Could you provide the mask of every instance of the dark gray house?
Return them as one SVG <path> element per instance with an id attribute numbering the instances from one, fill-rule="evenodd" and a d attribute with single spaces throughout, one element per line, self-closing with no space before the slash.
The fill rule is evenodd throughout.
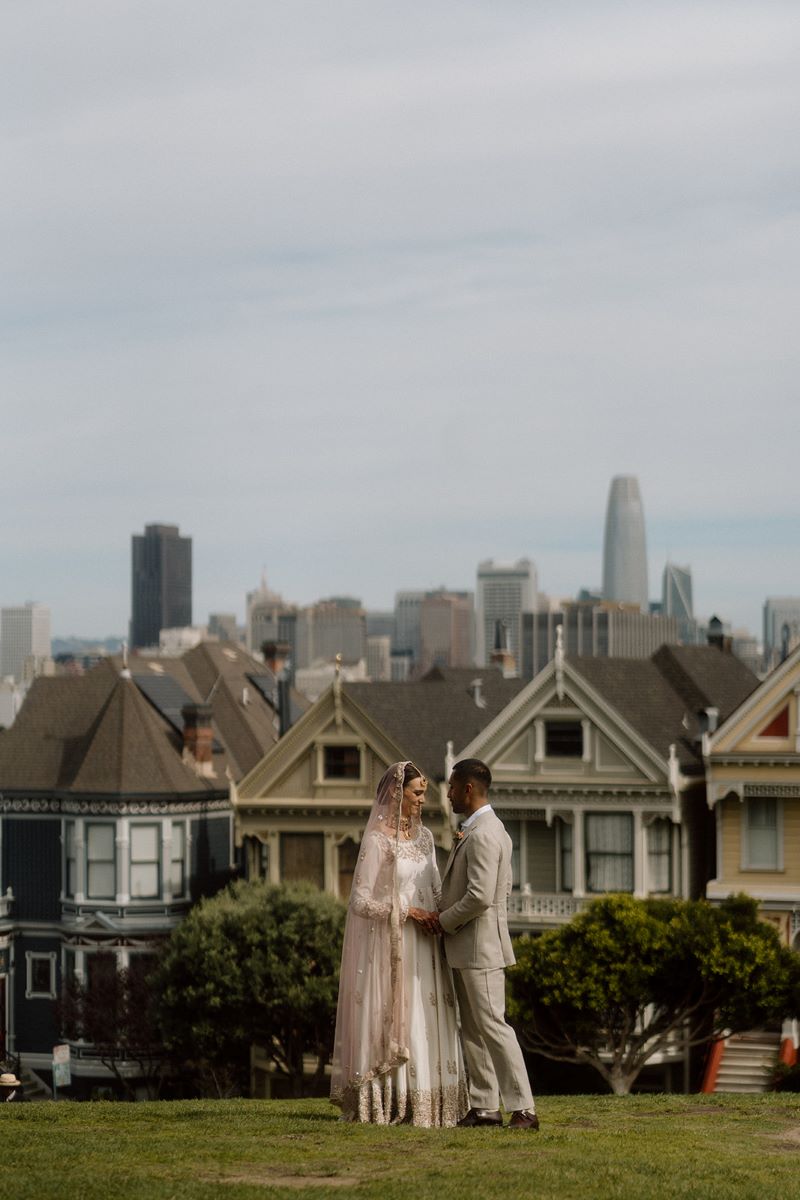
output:
<path id="1" fill-rule="evenodd" d="M 0 737 L 0 1053 L 19 1057 L 22 1065 L 49 1080 L 53 1045 L 60 1040 L 55 1004 L 64 980 L 76 976 L 90 986 L 101 954 L 114 954 L 119 967 L 135 966 L 179 922 L 195 899 L 215 891 L 232 877 L 234 858 L 230 788 L 279 737 L 276 684 L 267 669 L 237 647 L 222 644 L 197 647 L 181 660 L 135 658 L 128 664 L 109 659 L 82 677 L 37 678 L 13 727 Z M 90 1046 L 74 1043 L 72 1050 L 73 1093 L 81 1095 L 110 1078 Z"/>

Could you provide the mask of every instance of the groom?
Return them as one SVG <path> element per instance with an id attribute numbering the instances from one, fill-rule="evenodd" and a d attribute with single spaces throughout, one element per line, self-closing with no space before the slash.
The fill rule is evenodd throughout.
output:
<path id="1" fill-rule="evenodd" d="M 500 1103 L 511 1114 L 510 1127 L 537 1130 L 539 1126 L 523 1056 L 514 1032 L 505 1020 L 505 968 L 515 962 L 507 925 L 507 898 L 512 886 L 511 839 L 489 803 L 490 769 L 479 759 L 467 759 L 455 764 L 450 775 L 448 796 L 454 812 L 464 816 L 442 878 L 442 895 L 439 925 L 444 934 L 445 956 L 453 971 L 459 1006 L 464 1049 L 470 1080 L 470 1112 L 458 1123 L 463 1126 L 502 1126 Z"/>

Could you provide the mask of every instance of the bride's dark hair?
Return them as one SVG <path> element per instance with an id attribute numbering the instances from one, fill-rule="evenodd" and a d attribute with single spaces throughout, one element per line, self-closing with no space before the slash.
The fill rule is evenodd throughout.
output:
<path id="1" fill-rule="evenodd" d="M 407 762 L 404 769 L 403 778 L 403 786 L 404 788 L 416 778 L 424 778 L 423 773 L 411 762 Z"/>

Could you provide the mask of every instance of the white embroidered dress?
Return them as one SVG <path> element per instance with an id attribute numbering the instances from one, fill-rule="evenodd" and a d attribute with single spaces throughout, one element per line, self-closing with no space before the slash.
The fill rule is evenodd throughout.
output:
<path id="1" fill-rule="evenodd" d="M 347 1119 L 375 1123 L 406 1122 L 421 1126 L 454 1125 L 469 1107 L 465 1074 L 457 1029 L 453 982 L 439 938 L 424 931 L 406 915 L 411 906 L 431 911 L 438 908 L 440 885 L 432 834 L 419 825 L 412 840 L 397 839 L 377 829 L 367 833 L 361 848 L 350 901 L 349 923 L 367 923 L 354 960 L 356 984 L 350 997 L 344 977 L 340 993 L 332 1097 Z M 392 1026 L 390 1038 L 375 1053 L 374 1017 L 382 1012 Z M 351 1060 L 349 1070 L 340 1070 L 342 1043 L 339 1030 L 352 1022 L 352 1044 L 345 1056 Z M 391 934 L 393 913 L 400 941 L 387 972 L 386 940 Z"/>

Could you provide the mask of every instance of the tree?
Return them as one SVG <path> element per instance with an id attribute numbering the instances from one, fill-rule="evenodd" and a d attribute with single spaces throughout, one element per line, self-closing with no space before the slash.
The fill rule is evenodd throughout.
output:
<path id="1" fill-rule="evenodd" d="M 511 990 L 510 1015 L 526 1048 L 553 1060 L 593 1066 L 617 1095 L 627 1093 L 644 1065 L 677 1034 L 685 1037 L 688 1044 L 697 1044 L 797 1013 L 800 1008 L 800 957 L 781 945 L 775 931 L 758 917 L 756 901 L 744 896 L 732 897 L 715 907 L 704 901 L 658 900 L 640 901 L 626 895 L 610 895 L 597 900 L 565 926 L 534 939 L 526 936 L 518 943 L 516 967 L 509 972 Z"/>
<path id="2" fill-rule="evenodd" d="M 295 1096 L 303 1093 L 303 1054 L 312 1052 L 317 1058 L 316 1078 L 321 1077 L 332 1050 L 345 907 L 341 902 L 310 885 L 276 886 L 260 881 L 238 881 L 223 892 L 198 904 L 171 936 L 155 979 L 162 1030 L 169 1049 L 210 1074 L 218 1095 L 233 1085 L 244 1090 L 248 1079 L 251 1043 L 261 1044 L 278 1069 L 291 1079 Z"/>
<path id="3" fill-rule="evenodd" d="M 149 973 L 153 966 L 154 955 L 132 955 L 130 967 L 118 970 L 116 954 L 102 951 L 92 955 L 91 977 L 86 983 L 74 977 L 65 984 L 58 1006 L 59 1023 L 65 1036 L 71 1039 L 80 1039 L 91 1045 L 97 1055 L 117 1079 L 125 1095 L 132 1100 L 136 1098 L 135 1083 L 143 1084 L 150 1099 L 158 1098 L 166 1057 L 159 1031 Z M 130 1064 L 138 1069 L 131 1075 Z"/>

